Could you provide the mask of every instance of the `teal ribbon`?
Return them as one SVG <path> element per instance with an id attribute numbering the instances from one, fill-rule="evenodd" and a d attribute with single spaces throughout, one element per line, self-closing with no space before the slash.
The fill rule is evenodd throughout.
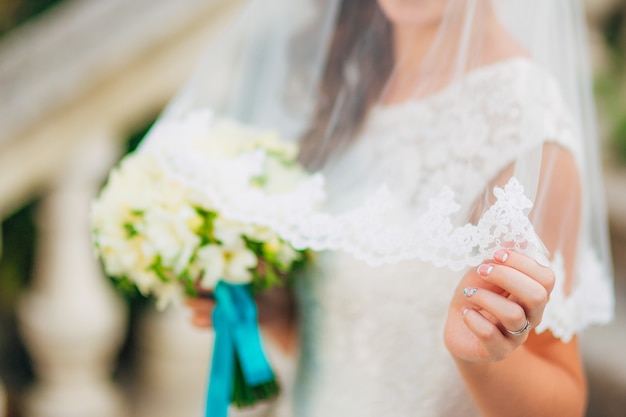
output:
<path id="1" fill-rule="evenodd" d="M 250 289 L 250 285 L 232 284 L 220 281 L 214 291 L 216 303 L 213 313 L 213 325 L 215 332 L 214 347 L 205 414 L 206 417 L 226 417 L 232 396 L 235 354 L 238 358 L 247 384 L 253 386 L 269 382 L 274 379 L 274 375 L 262 348 L 260 335 L 257 320 L 257 310 Z"/>

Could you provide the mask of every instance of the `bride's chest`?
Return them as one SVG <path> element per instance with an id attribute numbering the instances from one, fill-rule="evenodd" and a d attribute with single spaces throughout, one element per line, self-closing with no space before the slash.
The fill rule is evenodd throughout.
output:
<path id="1" fill-rule="evenodd" d="M 314 264 L 299 285 L 301 300 L 306 306 L 308 314 L 330 317 L 336 323 L 346 322 L 353 329 L 361 321 L 372 327 L 374 321 L 384 327 L 392 321 L 398 328 L 402 327 L 401 320 L 410 317 L 413 326 L 420 322 L 431 323 L 433 318 L 440 318 L 446 314 L 448 304 L 462 274 L 443 268 L 438 268 L 420 261 L 406 261 L 391 265 L 372 267 L 348 254 L 329 251 L 318 254 Z"/>
<path id="2" fill-rule="evenodd" d="M 453 191 L 455 195 L 472 202 L 492 179 L 513 160 L 523 145 L 524 131 L 519 108 L 513 104 L 504 104 L 498 106 L 490 100 L 479 101 L 469 98 L 460 102 L 407 103 L 398 108 L 386 109 L 374 109 L 361 135 L 343 157 L 339 168 L 328 173 L 330 179 L 342 178 L 336 182 L 338 194 L 371 190 L 383 185 L 389 188 L 394 195 L 419 207 L 440 193 L 444 187 Z"/>
<path id="3" fill-rule="evenodd" d="M 370 267 L 348 255 L 338 252 L 325 252 L 320 254 L 307 276 L 299 282 L 297 291 L 300 305 L 303 354 L 310 366 L 324 373 L 335 366 L 350 374 L 354 372 L 367 378 L 388 378 L 390 383 L 403 374 L 410 381 L 418 381 L 423 373 L 434 365 L 443 369 L 447 358 L 442 336 L 449 303 L 461 274 L 428 266 L 420 262 L 407 262 L 381 267 Z M 406 363 L 412 363 L 408 371 Z"/>

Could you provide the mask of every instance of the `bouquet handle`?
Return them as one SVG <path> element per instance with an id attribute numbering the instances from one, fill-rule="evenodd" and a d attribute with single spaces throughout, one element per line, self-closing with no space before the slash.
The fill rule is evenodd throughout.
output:
<path id="1" fill-rule="evenodd" d="M 217 302 L 213 312 L 213 324 L 215 332 L 214 347 L 205 415 L 207 417 L 226 417 L 232 398 L 236 360 L 240 364 L 246 385 L 255 386 L 274 381 L 274 375 L 263 350 L 257 320 L 257 310 L 251 294 L 250 285 L 232 284 L 220 281 L 216 287 L 214 293 Z"/>

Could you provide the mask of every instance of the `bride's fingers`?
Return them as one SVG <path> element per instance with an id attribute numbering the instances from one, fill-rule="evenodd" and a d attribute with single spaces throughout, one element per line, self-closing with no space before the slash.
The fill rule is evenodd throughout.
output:
<path id="1" fill-rule="evenodd" d="M 192 310 L 192 314 L 191 321 L 195 326 L 200 327 L 211 327 L 212 325 L 211 315 L 214 307 L 215 306 L 215 302 L 211 300 L 203 298 L 192 298 L 187 298 L 184 303 Z"/>
<path id="2" fill-rule="evenodd" d="M 482 359 L 499 360 L 508 356 L 514 348 L 511 341 L 504 336 L 498 327 L 478 312 L 470 308 L 465 308 L 463 311 L 463 321 L 469 329 L 479 340 L 485 350 L 489 353 L 489 357 Z"/>
<path id="3" fill-rule="evenodd" d="M 469 287 L 464 289 L 463 293 L 467 299 L 472 305 L 494 317 L 503 328 L 501 330 L 503 333 L 506 329 L 511 330 L 515 330 L 523 328 L 526 323 L 526 314 L 524 310 L 520 305 L 505 297 L 482 288 L 471 288 Z"/>
<path id="4" fill-rule="evenodd" d="M 494 252 L 494 263 L 499 264 L 506 265 L 517 270 L 530 277 L 544 287 L 549 294 L 553 290 L 555 283 L 555 277 L 551 268 L 541 265 L 531 258 L 525 255 L 512 251 L 502 249 Z"/>
<path id="5" fill-rule="evenodd" d="M 194 326 L 202 328 L 208 328 L 212 327 L 212 320 L 210 315 L 203 315 L 193 314 L 191 318 L 191 322 Z"/>
<path id="6" fill-rule="evenodd" d="M 531 277 L 511 267 L 499 264 L 482 264 L 478 269 L 478 273 L 488 282 L 494 284 L 508 292 L 523 308 L 530 323 L 535 327 L 541 320 L 544 309 L 549 298 L 549 291 L 538 282 Z"/>
<path id="7" fill-rule="evenodd" d="M 507 266 L 490 264 L 488 265 L 483 264 L 479 269 L 479 273 L 485 280 L 498 286 L 508 292 L 523 309 L 529 322 L 534 326 L 538 325 L 541 320 L 545 306 L 547 303 L 549 295 L 546 289 L 531 278 L 521 272 Z M 481 268 L 485 266 L 489 268 Z"/>
<path id="8" fill-rule="evenodd" d="M 194 311 L 210 313 L 215 306 L 215 302 L 212 300 L 204 298 L 190 297 L 185 299 L 185 304 Z"/>

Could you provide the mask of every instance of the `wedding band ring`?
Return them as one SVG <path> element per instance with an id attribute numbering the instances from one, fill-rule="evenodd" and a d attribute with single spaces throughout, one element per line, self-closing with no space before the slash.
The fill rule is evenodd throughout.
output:
<path id="1" fill-rule="evenodd" d="M 512 331 L 507 329 L 505 329 L 508 333 L 514 336 L 518 336 L 523 334 L 531 329 L 532 326 L 530 324 L 528 320 L 527 318 L 524 326 L 520 329 L 516 331 Z"/>

